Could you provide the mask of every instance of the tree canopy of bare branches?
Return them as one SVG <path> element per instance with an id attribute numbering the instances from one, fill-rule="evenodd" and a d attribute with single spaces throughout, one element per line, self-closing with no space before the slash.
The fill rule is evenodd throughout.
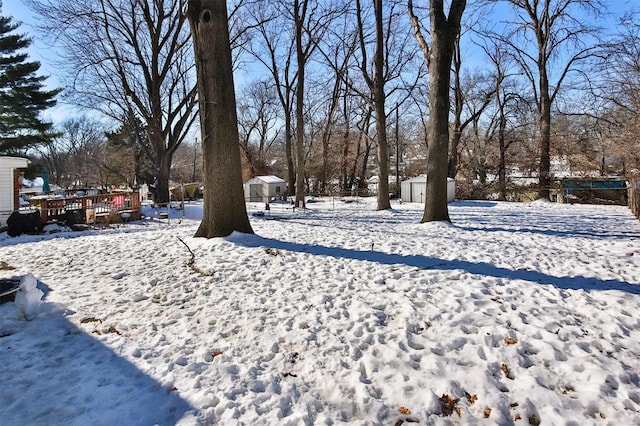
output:
<path id="1" fill-rule="evenodd" d="M 87 0 L 80 2 L 73 0 L 27 0 L 33 9 L 41 16 L 40 26 L 63 47 L 61 61 L 68 72 L 67 93 L 69 100 L 81 106 L 99 111 L 116 120 L 132 111 L 143 120 L 153 151 L 157 182 L 157 201 L 168 202 L 168 182 L 173 153 L 185 138 L 190 127 L 196 118 L 197 103 L 190 38 L 180 1 L 168 0 Z"/>

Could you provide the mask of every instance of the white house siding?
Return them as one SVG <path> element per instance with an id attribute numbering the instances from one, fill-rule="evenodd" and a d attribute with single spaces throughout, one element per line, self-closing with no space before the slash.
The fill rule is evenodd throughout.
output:
<path id="1" fill-rule="evenodd" d="M 19 206 L 14 206 L 14 185 L 13 178 L 14 170 L 27 167 L 29 162 L 27 159 L 16 157 L 0 157 L 0 226 L 5 225 L 6 221 L 11 212 L 19 208 Z"/>

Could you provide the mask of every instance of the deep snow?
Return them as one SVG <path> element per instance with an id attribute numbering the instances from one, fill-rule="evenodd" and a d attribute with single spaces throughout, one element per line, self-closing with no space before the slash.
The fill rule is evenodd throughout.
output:
<path id="1" fill-rule="evenodd" d="M 412 420 L 424 424 L 640 425 L 640 222 L 624 207 L 541 203 L 457 202 L 449 205 L 453 224 L 420 224 L 421 208 L 418 204 L 394 204 L 391 211 L 374 212 L 373 200 L 357 199 L 350 203 L 329 199 L 295 212 L 277 205 L 263 216 L 251 216 L 256 235 L 235 234 L 223 239 L 194 239 L 201 206 L 187 204 L 185 217 L 169 221 L 147 220 L 111 229 L 10 238 L 0 233 L 0 259 L 16 269 L 0 271 L 0 278 L 34 276 L 45 296 L 41 305 L 27 298 L 36 309 L 33 320 L 26 320 L 19 302 L 0 305 L 0 355 L 3 371 L 0 387 L 0 421 L 1 425 L 305 424 L 393 425 Z"/>

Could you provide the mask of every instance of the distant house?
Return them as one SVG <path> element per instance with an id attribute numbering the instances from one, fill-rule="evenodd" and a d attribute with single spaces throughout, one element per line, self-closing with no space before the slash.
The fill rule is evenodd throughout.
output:
<path id="1" fill-rule="evenodd" d="M 17 211 L 19 208 L 20 176 L 19 169 L 27 167 L 29 163 L 28 159 L 17 157 L 0 156 L 0 226 L 6 225 L 6 220 L 13 211 Z"/>
<path id="2" fill-rule="evenodd" d="M 425 203 L 426 185 L 427 179 L 426 174 L 403 181 L 401 184 L 401 198 L 403 202 L 412 202 Z M 455 199 L 455 180 L 451 178 L 447 178 L 447 202 L 453 202 Z"/>
<path id="3" fill-rule="evenodd" d="M 258 176 L 251 179 L 244 184 L 244 194 L 245 200 L 252 202 L 267 202 L 273 199 L 284 199 L 287 195 L 287 182 L 284 180 L 276 176 Z"/>

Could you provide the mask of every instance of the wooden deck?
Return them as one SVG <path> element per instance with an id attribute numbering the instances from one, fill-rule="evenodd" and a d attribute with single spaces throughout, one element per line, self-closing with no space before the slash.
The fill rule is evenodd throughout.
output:
<path id="1" fill-rule="evenodd" d="M 74 223 L 88 223 L 139 220 L 141 216 L 141 206 L 139 192 L 113 192 L 94 195 L 85 195 L 81 196 L 67 195 L 63 197 L 41 196 L 32 197 L 29 201 L 32 207 L 40 210 L 42 219 L 45 223 L 53 220 L 60 221 L 68 221 L 70 216 L 74 217 Z"/>

